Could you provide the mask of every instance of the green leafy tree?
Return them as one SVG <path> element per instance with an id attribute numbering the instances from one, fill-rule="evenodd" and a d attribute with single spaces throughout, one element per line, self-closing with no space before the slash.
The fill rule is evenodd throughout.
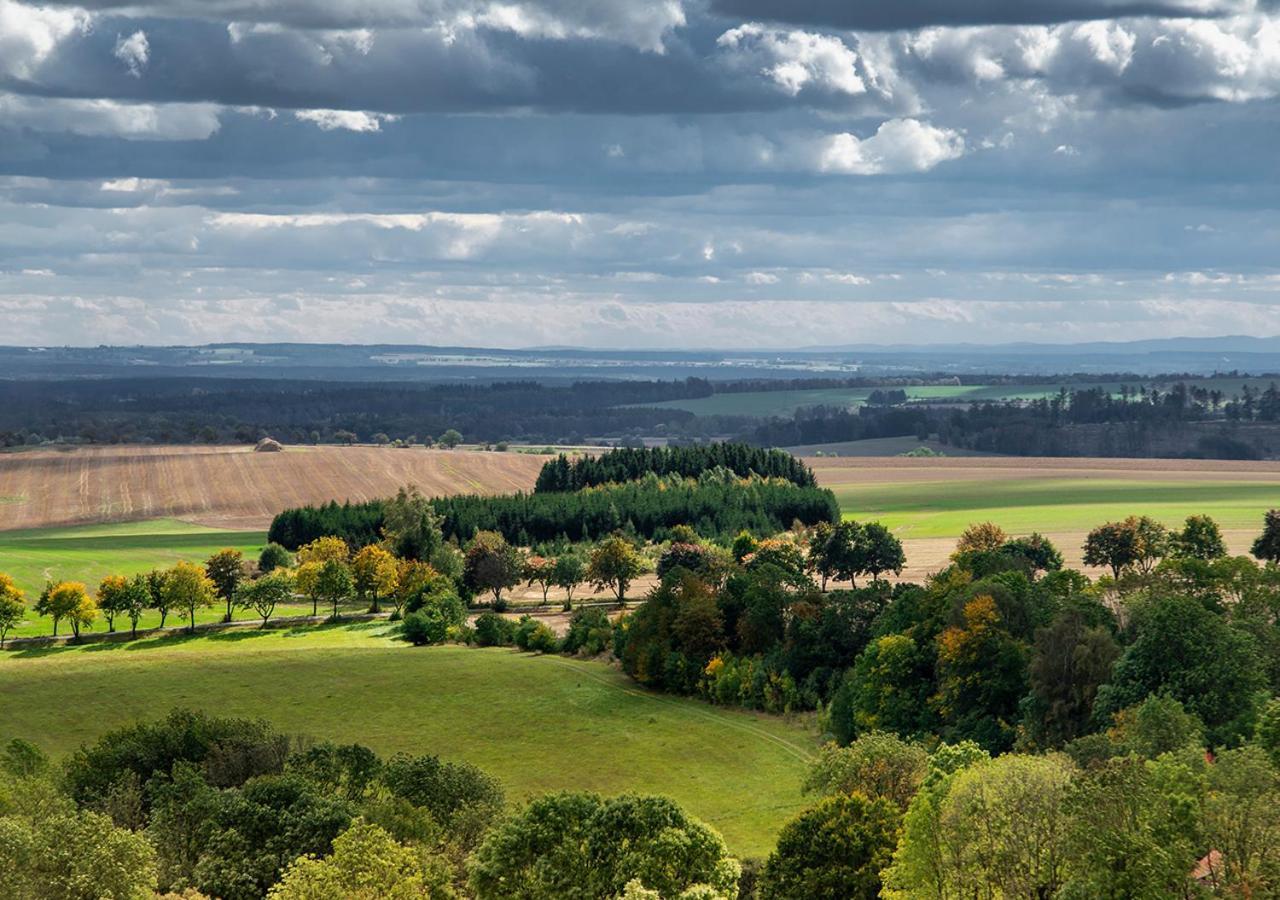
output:
<path id="1" fill-rule="evenodd" d="M 1136 531 L 1122 522 L 1112 522 L 1096 527 L 1088 533 L 1083 548 L 1083 560 L 1086 565 L 1110 568 L 1114 578 L 1118 580 L 1124 571 L 1137 563 L 1139 556 Z"/>
<path id="2" fill-rule="evenodd" d="M 619 535 L 614 535 L 601 542 L 591 554 L 586 575 L 587 579 L 598 588 L 612 591 L 619 605 L 625 604 L 625 595 L 632 581 L 644 572 L 644 561 L 630 541 Z"/>
<path id="3" fill-rule="evenodd" d="M 1198 753 L 1204 746 L 1204 726 L 1200 720 L 1175 699 L 1166 695 L 1152 693 L 1140 703 L 1116 713 L 1107 736 L 1118 755 L 1127 753 L 1154 759 L 1164 754 L 1189 748 Z"/>
<path id="4" fill-rule="evenodd" d="M 1280 776 L 1263 750 L 1254 745 L 1223 751 L 1207 769 L 1208 791 L 1204 805 L 1204 830 L 1206 845 L 1217 851 L 1216 865 L 1212 865 L 1209 880 L 1212 887 L 1225 896 L 1248 897 L 1276 896 L 1280 891 Z"/>
<path id="5" fill-rule="evenodd" d="M 444 860 L 427 855 L 422 850 L 400 844 L 390 833 L 374 824 L 359 822 L 334 839 L 332 853 L 322 858 L 303 856 L 292 863 L 268 894 L 269 900 L 452 900 L 456 895 L 451 884 L 451 870 Z"/>
<path id="6" fill-rule="evenodd" d="M 355 591 L 350 565 L 336 559 L 331 559 L 322 563 L 316 578 L 315 597 L 331 606 L 332 618 L 338 619 L 340 604 L 350 599 Z"/>
<path id="7" fill-rule="evenodd" d="M 909 736 L 921 736 L 935 731 L 938 724 L 930 699 L 935 692 L 934 653 L 919 645 L 911 634 L 894 633 L 873 640 L 858 657 L 848 683 L 851 730 L 854 734 L 870 731 L 885 730 Z"/>
<path id="8" fill-rule="evenodd" d="M 966 741 L 955 745 L 943 743 L 930 755 L 924 780 L 910 804 L 903 820 L 902 833 L 893 857 L 893 863 L 881 874 L 884 885 L 882 896 L 891 900 L 914 900 L 921 897 L 940 898 L 953 896 L 946 885 L 946 860 L 944 856 L 944 841 L 946 837 L 941 820 L 941 808 L 955 779 L 966 769 L 991 758 L 975 743 Z"/>
<path id="9" fill-rule="evenodd" d="M 23 592 L 8 574 L 0 573 L 0 648 L 3 648 L 5 638 L 8 632 L 22 623 L 26 610 Z"/>
<path id="10" fill-rule="evenodd" d="M 1013 722 L 1019 702 L 1026 692 L 1026 674 L 1027 654 L 1025 646 L 1004 629 L 993 598 L 983 595 L 970 600 L 963 609 L 963 624 L 946 629 L 938 638 L 938 692 L 932 701 L 944 723 L 944 735 L 950 739 L 972 739 L 994 752 L 1008 749 L 1014 737 Z"/>
<path id="11" fill-rule="evenodd" d="M 890 572 L 900 574 L 906 563 L 905 554 L 901 543 L 889 529 L 877 522 L 872 522 L 862 527 L 859 543 L 862 548 L 862 570 L 872 576 L 873 581 L 878 582 L 881 573 Z"/>
<path id="12" fill-rule="evenodd" d="M 859 793 L 832 795 L 786 823 L 779 834 L 776 848 L 767 860 L 760 880 L 757 896 L 763 900 L 792 900 L 797 897 L 812 900 L 874 900 L 880 896 L 882 870 L 887 867 L 897 842 L 901 812 L 885 799 L 869 800 Z"/>
<path id="13" fill-rule="evenodd" d="M 1274 765 L 1280 768 L 1280 700 L 1272 699 L 1263 708 L 1258 717 L 1254 737 L 1255 741 L 1268 755 Z"/>
<path id="14" fill-rule="evenodd" d="M 281 568 L 290 568 L 294 562 L 292 556 L 286 548 L 279 544 L 273 542 L 267 544 L 260 553 L 258 561 L 258 569 L 263 575 Z"/>
<path id="15" fill-rule="evenodd" d="M 262 627 L 265 628 L 270 618 L 280 604 L 286 603 L 292 598 L 295 585 L 294 576 L 287 569 L 274 569 L 261 577 L 241 586 L 238 592 L 237 603 L 243 608 L 253 610 L 262 620 Z"/>
<path id="16" fill-rule="evenodd" d="M 688 889 L 701 884 L 731 900 L 736 897 L 740 867 L 716 832 L 685 814 L 673 801 L 662 797 L 624 795 L 607 800 L 590 793 L 564 793 L 542 796 L 495 828 L 472 857 L 470 884 L 478 900 L 517 898 L 524 900 L 557 900 L 561 898 L 607 898 L 620 896 L 634 879 L 662 897 L 679 897 Z"/>
<path id="17" fill-rule="evenodd" d="M 1172 540 L 1172 548 L 1177 556 L 1207 561 L 1221 559 L 1227 555 L 1226 546 L 1220 529 L 1215 520 L 1206 515 L 1192 515 L 1187 518 L 1182 529 Z"/>
<path id="18" fill-rule="evenodd" d="M 555 581 L 555 560 L 538 555 L 532 555 L 524 561 L 523 576 L 529 586 L 537 585 L 541 588 L 544 605 L 547 601 L 549 592 Z"/>
<path id="19" fill-rule="evenodd" d="M 232 548 L 225 548 L 212 555 L 205 563 L 205 574 L 214 586 L 217 597 L 225 603 L 225 611 L 223 621 L 228 622 L 232 621 L 236 592 L 246 576 L 245 565 L 242 551 Z"/>
<path id="20" fill-rule="evenodd" d="M 1256 640 L 1192 598 L 1174 596 L 1154 600 L 1135 610 L 1133 625 L 1136 636 L 1116 664 L 1111 681 L 1098 691 L 1097 711 L 1102 717 L 1141 702 L 1150 693 L 1165 693 L 1177 700 L 1205 724 L 1209 741 L 1214 744 L 1233 743 L 1252 732 L 1254 719 L 1265 680 Z"/>
<path id="21" fill-rule="evenodd" d="M 383 507 L 383 535 L 387 549 L 398 558 L 429 561 L 434 553 L 443 543 L 440 519 L 430 501 L 415 485 L 400 487 L 395 497 L 385 503 Z"/>
<path id="22" fill-rule="evenodd" d="M 553 572 L 553 581 L 556 586 L 566 591 L 565 605 L 567 609 L 572 607 L 573 593 L 576 588 L 586 581 L 586 573 L 587 563 L 581 554 L 575 551 L 569 551 L 560 555 L 556 558 Z"/>
<path id="23" fill-rule="evenodd" d="M 154 569 L 143 575 L 150 598 L 149 607 L 156 610 L 160 617 L 159 627 L 164 628 L 169 614 L 173 610 L 170 599 L 170 595 L 165 592 L 164 587 L 167 576 L 167 571 Z"/>
<path id="24" fill-rule="evenodd" d="M 1088 616 L 1078 609 L 1068 608 L 1059 613 L 1049 625 L 1036 630 L 1028 680 L 1030 691 L 1026 705 L 1028 733 L 1038 747 L 1058 747 L 1088 732 L 1098 689 L 1110 679 L 1113 667 L 1121 651 L 1108 629 L 1091 624 Z"/>
<path id="25" fill-rule="evenodd" d="M 68 812 L 40 818 L 0 817 L 0 893 L 13 900 L 42 900 L 47 897 L 62 900 L 151 900 L 155 896 L 156 878 L 155 853 L 145 836 L 114 825 L 107 816 L 91 811 Z"/>
<path id="26" fill-rule="evenodd" d="M 1203 763 L 1198 754 L 1187 758 L 1167 756 L 1154 761 L 1128 755 L 1095 764 L 1077 772 L 1066 805 L 1070 820 L 1066 845 L 1069 880 L 1062 893 L 1063 898 L 1101 898 L 1105 900 L 1165 900 L 1172 897 L 1195 896 L 1188 878 L 1201 854 L 1200 818 L 1204 792 Z"/>
<path id="27" fill-rule="evenodd" d="M 1072 776 L 1071 764 L 1059 756 L 1037 757 L 1011 754 L 973 764 L 956 774 L 937 808 L 936 840 L 919 849 L 929 861 L 924 873 L 903 868 L 885 878 L 900 893 L 886 892 L 887 897 L 1054 897 L 1067 880 L 1067 841 L 1070 819 L 1066 807 Z M 918 837 L 909 827 L 902 841 L 913 841 Z"/>
<path id="28" fill-rule="evenodd" d="M 1150 572 L 1156 563 L 1168 554 L 1172 541 L 1164 526 L 1147 516 L 1131 516 L 1123 521 L 1107 523 L 1094 529 L 1088 534 L 1084 547 L 1084 561 L 1086 565 L 1109 567 L 1117 581 L 1126 569 L 1136 568 L 1145 574 Z"/>
<path id="29" fill-rule="evenodd" d="M 821 522 L 816 525 L 811 539 L 808 563 L 808 568 L 820 576 L 822 590 L 826 592 L 828 579 L 853 582 L 857 576 L 865 571 L 865 543 L 863 539 L 863 526 L 853 520 L 839 522 L 834 526 L 829 523 Z"/>
<path id="30" fill-rule="evenodd" d="M 1251 551 L 1255 558 L 1272 563 L 1280 562 L 1280 510 L 1272 509 L 1265 514 L 1263 532 L 1253 543 Z"/>
<path id="31" fill-rule="evenodd" d="M 473 592 L 492 592 L 494 606 L 501 606 L 503 602 L 502 592 L 520 584 L 523 573 L 523 558 L 518 548 L 510 545 L 502 535 L 495 532 L 481 531 L 476 534 L 466 551 L 464 566 L 464 582 Z"/>
<path id="32" fill-rule="evenodd" d="M 922 744 L 902 740 L 896 735 L 885 732 L 870 732 L 859 737 L 846 747 L 828 744 L 811 767 L 804 781 L 804 790 L 830 796 L 856 793 L 871 799 L 885 799 L 898 809 L 904 811 L 918 790 L 927 770 L 928 754 Z"/>
<path id="33" fill-rule="evenodd" d="M 1034 533 L 1028 536 L 1012 539 L 1001 546 L 1000 553 L 1025 561 L 1032 573 L 1045 572 L 1053 572 L 1061 570 L 1064 562 L 1061 553 L 1048 538 L 1038 533 Z"/>
<path id="34" fill-rule="evenodd" d="M 441 435 L 437 442 L 439 445 L 451 450 L 457 447 L 462 442 L 463 438 L 461 434 L 457 430 L 450 428 Z"/>
<path id="35" fill-rule="evenodd" d="M 201 567 L 182 560 L 167 571 L 162 588 L 168 608 L 181 610 L 188 623 L 188 631 L 194 633 L 197 609 L 213 607 L 217 595 L 215 586 Z"/>

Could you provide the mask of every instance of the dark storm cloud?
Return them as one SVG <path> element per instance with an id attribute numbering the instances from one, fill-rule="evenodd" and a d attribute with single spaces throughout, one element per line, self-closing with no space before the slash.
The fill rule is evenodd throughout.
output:
<path id="1" fill-rule="evenodd" d="M 1250 0 L 711 0 L 711 10 L 725 17 L 769 21 L 809 26 L 876 31 L 893 31 L 935 26 L 1006 25 L 1041 25 L 1078 21 L 1132 17 L 1211 17 L 1247 11 L 1255 6 Z"/>

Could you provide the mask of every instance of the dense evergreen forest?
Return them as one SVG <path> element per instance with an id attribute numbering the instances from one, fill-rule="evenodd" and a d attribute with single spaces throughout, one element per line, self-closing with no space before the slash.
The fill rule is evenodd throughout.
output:
<path id="1" fill-rule="evenodd" d="M 772 534 L 799 522 L 806 525 L 835 521 L 840 514 L 834 496 L 827 490 L 796 485 L 781 479 L 741 479 L 724 468 L 705 472 L 699 479 L 652 475 L 635 481 L 567 492 L 517 494 L 492 497 L 461 495 L 431 499 L 445 538 L 467 541 L 479 531 L 492 531 L 521 546 L 564 538 L 574 542 L 595 540 L 620 530 L 644 539 L 663 540 L 672 528 L 686 524 L 708 539 L 731 537 L 743 530 L 760 535 Z M 381 536 L 383 504 L 377 501 L 363 504 L 332 504 L 281 511 L 269 528 L 269 540 L 292 550 L 323 536 L 336 535 L 357 547 L 377 542 Z"/>
<path id="2" fill-rule="evenodd" d="M 707 471 L 722 467 L 741 477 L 756 475 L 766 478 L 779 478 L 803 487 L 814 487 L 816 483 L 813 472 L 799 460 L 784 451 L 758 449 L 743 444 L 718 443 L 691 447 L 617 449 L 595 456 L 584 456 L 571 460 L 563 454 L 543 465 L 534 490 L 539 493 L 573 491 L 588 487 L 634 480 L 650 473 L 662 476 L 675 475 L 687 478 L 697 478 Z"/>

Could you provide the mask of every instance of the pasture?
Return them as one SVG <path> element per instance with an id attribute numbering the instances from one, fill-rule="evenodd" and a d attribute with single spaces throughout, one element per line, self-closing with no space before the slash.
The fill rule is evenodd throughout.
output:
<path id="1" fill-rule="evenodd" d="M 416 648 L 390 638 L 386 624 L 366 624 L 281 631 L 240 631 L 58 649 L 29 650 L 0 655 L 0 742 L 20 735 L 59 758 L 114 727 L 160 716 L 176 705 L 203 709 L 215 714 L 264 718 L 285 732 L 367 745 L 382 754 L 429 753 L 479 764 L 503 780 L 514 799 L 563 789 L 665 793 L 720 830 L 736 854 L 764 855 L 771 849 L 778 827 L 804 805 L 799 786 L 816 739 L 804 725 L 643 691 L 617 671 L 593 661 L 451 646 Z"/>

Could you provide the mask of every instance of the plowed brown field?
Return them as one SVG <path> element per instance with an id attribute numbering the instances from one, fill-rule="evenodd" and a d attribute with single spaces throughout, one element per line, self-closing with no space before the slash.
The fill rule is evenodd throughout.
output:
<path id="1" fill-rule="evenodd" d="M 38 449 L 0 455 L 0 530 L 159 518 L 177 518 L 215 527 L 264 530 L 276 513 L 287 507 L 333 500 L 368 500 L 393 494 L 400 485 L 416 484 L 428 495 L 455 493 L 497 493 L 531 488 L 545 457 L 513 453 L 360 447 L 290 447 L 279 453 L 257 453 L 248 448 L 166 447 L 97 447 L 56 450 Z"/>

